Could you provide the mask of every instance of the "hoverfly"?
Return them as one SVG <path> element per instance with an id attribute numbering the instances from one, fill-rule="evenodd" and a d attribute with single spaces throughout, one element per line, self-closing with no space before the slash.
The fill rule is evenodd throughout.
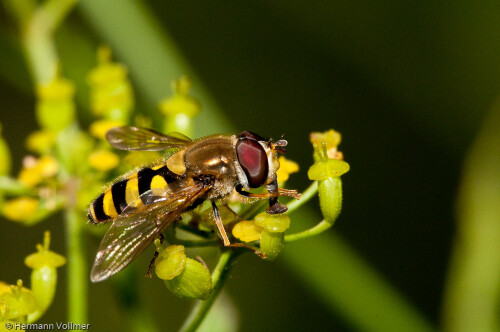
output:
<path id="1" fill-rule="evenodd" d="M 118 180 L 90 204 L 88 216 L 92 223 L 112 222 L 100 245 L 91 273 L 91 281 L 96 282 L 103 281 L 123 269 L 149 245 L 158 237 L 162 237 L 163 230 L 180 218 L 183 213 L 194 208 L 206 200 L 211 200 L 216 225 L 225 246 L 245 246 L 240 243 L 231 244 L 225 230 L 215 201 L 229 196 L 234 190 L 242 196 L 252 198 L 269 199 L 268 214 L 284 213 L 288 207 L 278 202 L 278 196 L 289 196 L 299 199 L 300 195 L 297 191 L 278 188 L 276 172 L 279 167 L 277 152 L 284 153 L 287 142 L 282 139 L 277 141 L 267 140 L 254 133 L 245 131 L 237 135 L 216 135 L 198 139 L 193 141 L 179 133 L 163 134 L 151 129 L 135 127 L 117 127 L 107 131 L 106 138 L 113 147 L 123 150 L 142 150 L 157 151 L 175 148 L 179 150 L 166 159 L 155 165 L 142 168 L 132 174 Z M 254 194 L 248 190 L 266 186 L 268 193 Z"/>

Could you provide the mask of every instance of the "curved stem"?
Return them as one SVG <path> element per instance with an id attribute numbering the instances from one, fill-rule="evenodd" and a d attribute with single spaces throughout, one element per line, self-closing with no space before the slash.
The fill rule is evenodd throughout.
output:
<path id="1" fill-rule="evenodd" d="M 286 234 L 284 239 L 285 243 L 293 242 L 299 240 L 314 236 L 319 234 L 329 229 L 332 225 L 332 223 L 330 223 L 324 220 L 321 221 L 321 222 L 310 228 L 301 232 L 296 233 L 287 235 Z"/>
<path id="2" fill-rule="evenodd" d="M 242 250 L 225 249 L 222 253 L 216 266 L 212 274 L 212 291 L 209 298 L 204 301 L 198 300 L 185 322 L 180 331 L 184 332 L 195 331 L 199 327 L 218 296 L 230 272 L 232 262 L 238 257 Z"/>

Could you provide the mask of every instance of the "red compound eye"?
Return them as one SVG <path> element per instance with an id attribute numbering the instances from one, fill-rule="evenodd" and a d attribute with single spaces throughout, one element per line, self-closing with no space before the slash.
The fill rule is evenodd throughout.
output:
<path id="1" fill-rule="evenodd" d="M 267 155 L 261 144 L 257 141 L 251 138 L 240 138 L 236 145 L 236 151 L 239 162 L 248 180 L 248 183 L 251 188 L 257 188 L 263 185 L 267 179 L 269 167 L 268 164 Z"/>

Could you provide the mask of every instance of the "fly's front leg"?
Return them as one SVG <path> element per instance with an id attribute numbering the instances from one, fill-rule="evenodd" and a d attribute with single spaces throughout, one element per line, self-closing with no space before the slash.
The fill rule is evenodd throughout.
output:
<path id="1" fill-rule="evenodd" d="M 244 190 L 242 185 L 237 185 L 235 189 L 241 195 L 245 197 L 252 198 L 261 198 L 259 199 L 268 198 L 269 200 L 269 206 L 266 210 L 267 213 L 272 214 L 277 214 L 286 212 L 288 210 L 287 206 L 277 201 L 279 196 L 286 196 L 291 197 L 296 199 L 300 199 L 301 194 L 294 190 L 283 189 L 278 187 L 277 178 L 274 181 L 266 186 L 268 193 L 257 194 L 248 192 Z"/>
<path id="2" fill-rule="evenodd" d="M 265 258 L 265 254 L 262 253 L 253 248 L 250 247 L 242 243 L 235 243 L 231 244 L 228 237 L 224 227 L 222 219 L 220 215 L 219 209 L 217 207 L 214 201 L 211 201 L 213 209 L 214 218 L 218 229 L 221 236 L 223 240 L 223 243 L 225 247 L 241 247 L 246 248 L 251 250 L 262 258 Z"/>
<path id="3" fill-rule="evenodd" d="M 271 196 L 269 199 L 269 205 L 266 209 L 267 214 L 277 214 L 284 213 L 288 210 L 287 206 L 283 204 L 278 201 L 279 191 L 278 183 L 277 182 L 277 178 L 275 178 L 273 182 L 267 185 L 266 188 Z"/>

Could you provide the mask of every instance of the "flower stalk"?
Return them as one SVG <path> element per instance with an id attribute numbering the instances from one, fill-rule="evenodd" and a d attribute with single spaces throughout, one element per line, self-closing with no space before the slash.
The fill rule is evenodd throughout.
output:
<path id="1" fill-rule="evenodd" d="M 208 298 L 204 301 L 198 300 L 191 311 L 180 331 L 185 332 L 192 332 L 196 331 L 203 321 L 216 299 L 222 289 L 225 282 L 228 277 L 231 270 L 231 266 L 238 256 L 242 253 L 241 249 L 234 250 L 232 249 L 225 249 L 221 254 L 218 262 L 212 273 L 212 289 Z"/>

